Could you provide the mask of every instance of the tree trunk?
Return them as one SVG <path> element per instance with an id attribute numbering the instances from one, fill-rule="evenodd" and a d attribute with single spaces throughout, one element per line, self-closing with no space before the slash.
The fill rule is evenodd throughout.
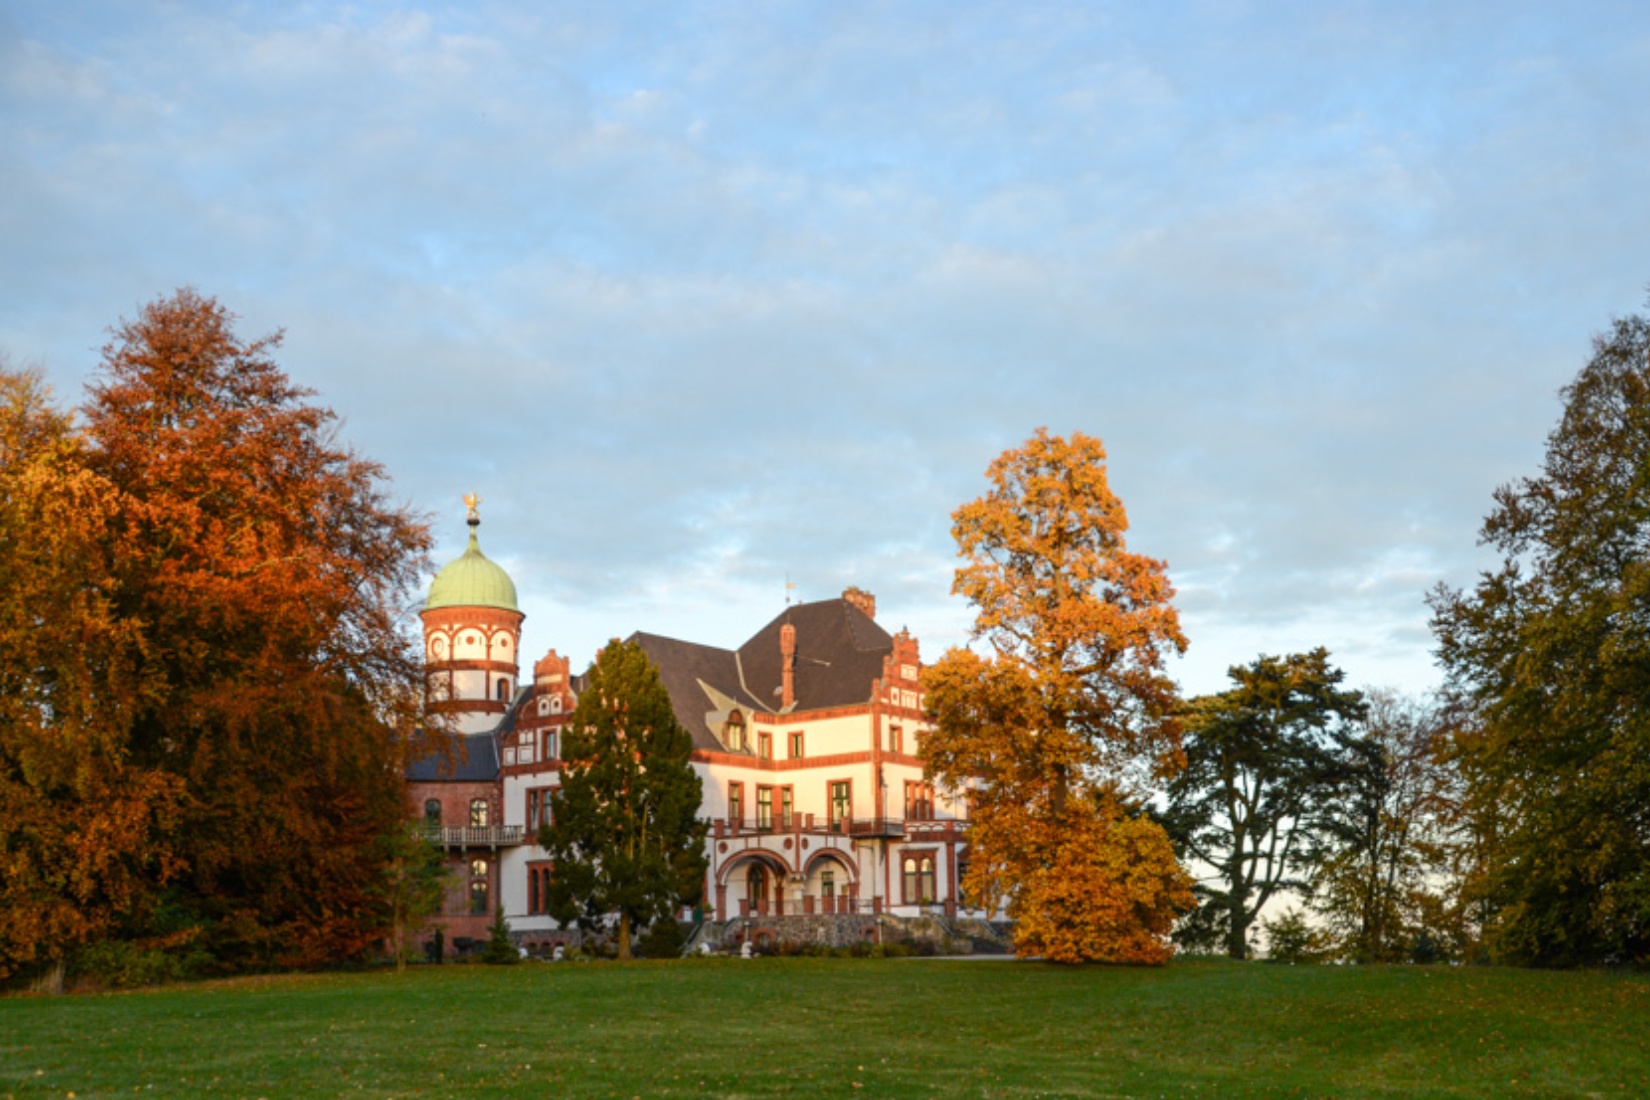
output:
<path id="1" fill-rule="evenodd" d="M 1230 958 L 1238 960 L 1247 960 L 1247 932 L 1249 923 L 1240 905 L 1234 904 L 1229 910 L 1228 953 Z"/>
<path id="2" fill-rule="evenodd" d="M 1250 919 L 1247 909 L 1247 890 L 1241 885 L 1243 881 L 1241 859 L 1234 859 L 1228 873 L 1231 890 L 1228 902 L 1229 923 L 1227 949 L 1229 957 L 1239 960 L 1248 959 L 1247 935 Z"/>
<path id="3" fill-rule="evenodd" d="M 65 963 L 60 959 L 52 963 L 49 968 L 32 981 L 29 986 L 29 992 L 36 994 L 53 995 L 60 995 L 63 991 L 65 972 Z"/>
<path id="4" fill-rule="evenodd" d="M 631 949 L 631 928 L 628 914 L 621 912 L 618 931 L 617 952 L 617 958 L 627 960 L 632 958 Z"/>

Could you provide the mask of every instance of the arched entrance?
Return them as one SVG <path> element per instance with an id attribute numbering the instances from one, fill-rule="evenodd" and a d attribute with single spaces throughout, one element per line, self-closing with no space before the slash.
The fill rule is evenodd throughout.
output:
<path id="1" fill-rule="evenodd" d="M 778 854 L 760 849 L 752 849 L 741 853 L 718 869 L 716 877 L 716 909 L 723 919 L 779 914 L 783 907 L 784 884 L 790 868 Z"/>
<path id="2" fill-rule="evenodd" d="M 770 875 L 763 863 L 752 861 L 746 870 L 746 897 L 749 902 L 750 912 L 756 915 L 766 915 L 770 905 Z"/>

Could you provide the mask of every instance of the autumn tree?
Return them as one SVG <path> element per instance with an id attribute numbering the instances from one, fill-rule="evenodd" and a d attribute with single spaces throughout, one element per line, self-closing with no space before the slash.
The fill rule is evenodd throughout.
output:
<path id="1" fill-rule="evenodd" d="M 707 863 L 705 848 L 707 825 L 696 818 L 702 797 L 701 781 L 691 767 L 692 737 L 679 723 L 657 670 L 637 643 L 613 641 L 601 651 L 562 735 L 562 781 L 553 798 L 552 821 L 541 828 L 539 841 L 555 864 L 549 890 L 549 911 L 564 926 L 576 921 L 586 928 L 604 927 L 611 916 L 616 916 L 618 957 L 630 958 L 633 933 L 701 900 Z"/>
<path id="2" fill-rule="evenodd" d="M 1494 956 L 1510 962 L 1565 966 L 1650 959 L 1650 738 L 1650 392 L 1650 320 L 1630 315 L 1595 340 L 1592 359 L 1563 391 L 1564 413 L 1549 437 L 1541 473 L 1500 487 L 1480 536 L 1503 560 L 1468 591 L 1440 588 L 1433 594 L 1434 628 L 1450 692 L 1470 713 L 1452 748 L 1466 783 L 1465 811 L 1485 852 L 1474 887 L 1488 914 L 1483 935 Z"/>
<path id="3" fill-rule="evenodd" d="M 1194 699 L 1185 707 L 1185 768 L 1170 781 L 1162 819 L 1184 854 L 1212 870 L 1212 880 L 1199 886 L 1202 918 L 1191 926 L 1202 931 L 1219 931 L 1229 957 L 1243 959 L 1249 956 L 1249 932 L 1257 913 L 1281 890 L 1306 891 L 1310 867 L 1328 828 L 1327 810 L 1349 780 L 1351 724 L 1363 716 L 1362 694 L 1339 687 L 1345 675 L 1329 663 L 1326 649 L 1303 654 L 1261 658 L 1228 671 L 1236 686 L 1226 692 Z"/>
<path id="4" fill-rule="evenodd" d="M 357 956 L 376 948 L 388 925 L 381 887 L 389 856 L 379 839 L 401 827 L 404 814 L 401 765 L 422 702 L 419 652 L 402 615 L 429 541 L 424 527 L 386 497 L 382 469 L 335 442 L 332 414 L 287 378 L 272 359 L 280 335 L 248 342 L 235 335 L 232 315 L 215 301 L 186 288 L 115 327 L 84 409 L 88 467 L 120 497 L 113 523 L 125 551 L 111 566 L 106 594 L 115 620 L 142 625 L 130 686 L 96 701 L 123 716 L 122 758 L 135 770 L 168 777 L 184 790 L 172 839 L 176 870 L 167 886 L 172 919 L 194 927 L 222 966 L 304 964 Z"/>
<path id="5" fill-rule="evenodd" d="M 1324 807 L 1322 842 L 1311 869 L 1312 910 L 1321 918 L 1336 956 L 1353 962 L 1399 962 L 1411 959 L 1418 943 L 1431 945 L 1432 955 L 1453 954 L 1461 938 L 1459 917 L 1454 915 L 1452 859 L 1457 841 L 1453 769 L 1444 756 L 1452 727 L 1449 708 L 1436 702 L 1411 699 L 1386 690 L 1367 694 L 1368 712 L 1345 747 L 1345 780 L 1337 796 Z"/>
<path id="6" fill-rule="evenodd" d="M 1140 817 L 1138 803 L 1150 781 L 1173 770 L 1178 760 L 1174 686 L 1162 669 L 1165 656 L 1185 649 L 1163 563 L 1127 550 L 1125 510 L 1109 488 L 1102 443 L 1079 432 L 1061 439 L 1041 429 L 1023 447 L 1003 453 L 989 468 L 990 491 L 952 514 L 962 565 L 952 587 L 977 609 L 973 637 L 989 646 L 990 656 L 953 648 L 923 674 L 927 705 L 937 727 L 924 741 L 930 776 L 954 791 L 969 790 L 973 806 L 967 891 L 991 908 L 1002 902 L 1017 921 L 1016 951 L 1072 961 L 1162 962 L 1170 954 L 1164 935 L 1176 912 L 1190 905 L 1189 885 L 1161 829 Z"/>
<path id="7" fill-rule="evenodd" d="M 79 946 L 140 922 L 154 887 L 166 884 L 178 867 L 172 839 L 181 793 L 177 778 L 133 760 L 127 746 L 132 716 L 159 688 L 147 672 L 144 624 L 119 607 L 112 590 L 122 561 L 141 551 L 118 522 L 126 503 L 117 489 L 88 468 L 84 446 L 35 373 L 7 371 L 0 362 L 0 578 L 0 769 L 0 978 L 61 967 L 65 956 Z"/>

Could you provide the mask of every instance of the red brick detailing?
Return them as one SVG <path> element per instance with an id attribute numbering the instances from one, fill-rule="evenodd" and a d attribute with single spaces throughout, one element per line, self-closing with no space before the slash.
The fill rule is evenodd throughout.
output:
<path id="1" fill-rule="evenodd" d="M 857 608 L 874 621 L 876 617 L 876 599 L 873 594 L 856 586 L 850 586 L 842 591 L 842 599 Z"/>
<path id="2" fill-rule="evenodd" d="M 787 710 L 795 706 L 794 671 L 796 648 L 796 631 L 794 625 L 787 623 L 781 627 L 782 682 L 782 707 Z"/>
<path id="3" fill-rule="evenodd" d="M 837 767 L 871 761 L 871 753 L 867 751 L 833 754 L 802 758 L 797 760 L 763 760 L 755 756 L 711 750 L 694 749 L 691 759 L 695 762 L 730 765 L 756 771 L 792 771 L 825 767 Z M 911 762 L 920 767 L 922 761 L 911 757 Z"/>

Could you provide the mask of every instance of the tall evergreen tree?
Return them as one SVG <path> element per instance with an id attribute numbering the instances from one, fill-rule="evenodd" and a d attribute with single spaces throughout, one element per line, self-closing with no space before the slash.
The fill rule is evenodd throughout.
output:
<path id="1" fill-rule="evenodd" d="M 1214 869 L 1212 883 L 1199 885 L 1203 908 L 1188 926 L 1203 936 L 1218 931 L 1231 958 L 1247 958 L 1249 930 L 1258 912 L 1278 891 L 1308 887 L 1306 876 L 1328 827 L 1330 802 L 1349 780 L 1353 764 L 1349 757 L 1352 723 L 1365 713 L 1361 694 L 1339 688 L 1344 674 L 1329 664 L 1327 651 L 1321 648 L 1306 654 L 1262 658 L 1229 671 L 1237 686 L 1221 694 L 1201 697 L 1188 703 L 1184 746 L 1186 766 L 1170 783 L 1164 822 L 1185 854 Z"/>
<path id="2" fill-rule="evenodd" d="M 616 914 L 619 958 L 630 958 L 633 932 L 701 900 L 707 864 L 705 845 L 707 825 L 696 818 L 702 799 L 701 781 L 691 767 L 692 737 L 678 722 L 657 670 L 638 644 L 613 641 L 600 653 L 563 734 L 561 785 L 553 800 L 552 822 L 540 829 L 540 843 L 556 862 L 549 891 L 550 911 L 564 926 L 576 921 L 587 928 L 599 927 Z"/>
<path id="3" fill-rule="evenodd" d="M 1436 590 L 1433 625 L 1451 693 L 1468 708 L 1469 720 L 1455 738 L 1453 755 L 1466 782 L 1466 822 L 1482 854 L 1473 887 L 1486 912 L 1484 936 L 1493 956 L 1512 962 L 1565 965 L 1650 959 L 1650 698 L 1650 320 L 1630 315 L 1596 340 L 1592 359 L 1563 393 L 1565 412 L 1549 438 L 1542 473 L 1499 488 L 1480 537 L 1502 556 L 1502 564 L 1467 591 Z"/>

